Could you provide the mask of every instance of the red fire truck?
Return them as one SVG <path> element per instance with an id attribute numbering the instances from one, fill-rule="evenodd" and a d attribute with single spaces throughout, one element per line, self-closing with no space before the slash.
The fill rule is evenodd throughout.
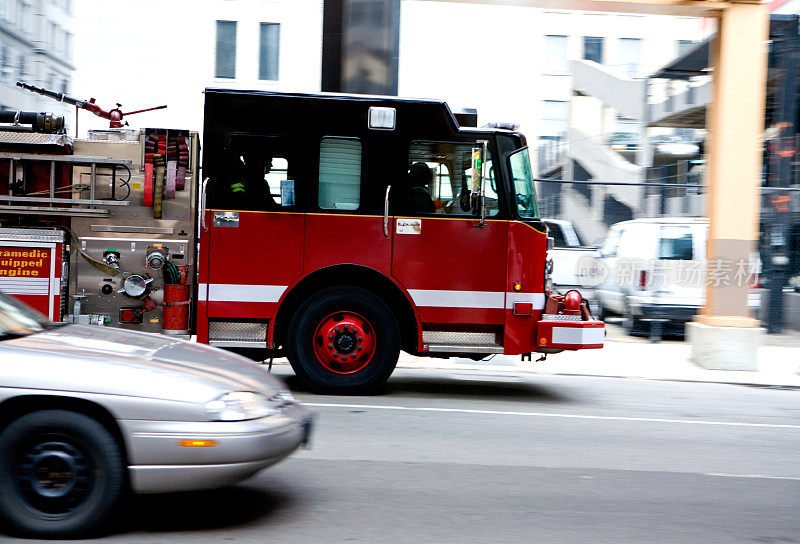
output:
<path id="1" fill-rule="evenodd" d="M 196 334 L 199 342 L 264 356 L 285 355 L 299 377 L 317 392 L 368 393 L 384 383 L 395 368 L 400 350 L 419 356 L 483 358 L 491 354 L 523 355 L 603 347 L 604 325 L 591 317 L 587 303 L 576 290 L 561 295 L 548 288 L 547 229 L 538 216 L 535 189 L 524 135 L 511 130 L 474 128 L 474 117 L 454 115 L 444 101 L 206 89 L 202 167 L 197 133 L 161 129 L 100 131 L 89 140 L 62 139 L 59 155 L 30 144 L 0 153 L 0 196 L 0 219 L 5 227 L 34 227 L 62 234 L 70 248 L 69 269 L 61 272 L 61 300 L 76 299 L 53 318 L 178 335 Z M 10 165 L 5 188 L 2 164 Z M 41 175 L 23 174 L 38 165 Z"/>

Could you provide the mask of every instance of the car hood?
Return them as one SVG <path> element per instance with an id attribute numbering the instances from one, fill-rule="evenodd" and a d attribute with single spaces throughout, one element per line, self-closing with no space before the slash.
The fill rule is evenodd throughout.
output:
<path id="1" fill-rule="evenodd" d="M 119 329 L 92 326 L 66 325 L 52 328 L 44 332 L 0 342 L 0 375 L 3 381 L 1 386 L 143 397 L 184 402 L 204 402 L 230 391 L 255 391 L 271 396 L 287 388 L 283 383 L 246 358 L 212 347 L 157 335 Z"/>

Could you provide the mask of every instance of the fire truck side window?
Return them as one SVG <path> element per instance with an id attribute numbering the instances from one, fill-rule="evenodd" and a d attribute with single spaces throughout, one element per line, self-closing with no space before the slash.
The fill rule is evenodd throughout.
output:
<path id="1" fill-rule="evenodd" d="M 318 206 L 323 209 L 354 210 L 359 209 L 361 186 L 361 164 L 362 148 L 361 143 L 358 139 L 350 138 L 327 137 L 322 139 L 320 146 L 319 181 Z"/>
<path id="2" fill-rule="evenodd" d="M 476 144 L 465 144 L 430 142 L 412 142 L 409 148 L 409 163 L 406 186 L 397 195 L 395 205 L 398 213 L 406 214 L 429 213 L 447 215 L 474 215 L 478 212 L 474 205 L 474 199 L 470 199 L 470 192 L 472 185 L 472 151 Z M 485 168 L 486 178 L 484 187 L 487 216 L 492 216 L 498 214 L 498 196 L 491 151 L 487 155 Z"/>
<path id="3" fill-rule="evenodd" d="M 295 205 L 294 198 L 294 180 L 289 176 L 290 166 L 287 152 L 281 139 L 277 138 L 238 134 L 234 134 L 229 137 L 225 150 L 225 180 L 216 193 L 219 205 L 235 209 L 250 210 L 275 210 Z"/>

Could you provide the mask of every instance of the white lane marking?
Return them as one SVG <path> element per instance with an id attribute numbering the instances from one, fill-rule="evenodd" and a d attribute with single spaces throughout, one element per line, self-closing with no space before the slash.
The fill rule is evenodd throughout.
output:
<path id="1" fill-rule="evenodd" d="M 443 408 L 395 406 L 387 405 L 322 403 L 305 402 L 301 400 L 303 405 L 313 407 L 349 408 L 366 409 L 408 411 L 452 413 L 491 415 L 503 415 L 578 419 L 597 420 L 644 422 L 701 425 L 772 428 L 793 429 L 800 430 L 800 425 L 735 422 L 730 422 L 706 420 L 690 420 L 655 418 L 612 416 L 602 416 L 539 412 L 508 411 L 490 410 Z"/>
<path id="2" fill-rule="evenodd" d="M 800 477 L 782 476 L 756 475 L 750 475 L 718 473 L 703 473 L 703 475 L 716 477 L 737 478 L 762 479 L 783 480 L 787 480 L 800 481 Z"/>

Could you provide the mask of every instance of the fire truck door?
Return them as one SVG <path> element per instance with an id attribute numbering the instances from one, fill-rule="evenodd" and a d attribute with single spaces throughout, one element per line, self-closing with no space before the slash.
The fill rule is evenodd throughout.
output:
<path id="1" fill-rule="evenodd" d="M 472 185 L 471 153 L 476 144 L 412 142 L 409 152 L 410 159 L 406 187 L 399 187 L 392 202 L 394 213 L 392 272 L 395 279 L 407 289 L 419 311 L 423 326 L 435 327 L 441 325 L 500 325 L 504 323 L 507 223 L 498 219 L 498 203 L 491 152 L 486 156 L 486 220 L 481 227 L 480 214 L 469 195 Z"/>
<path id="2" fill-rule="evenodd" d="M 209 194 L 213 198 L 209 203 L 209 246 L 207 283 L 207 315 L 210 320 L 219 319 L 250 321 L 265 321 L 273 318 L 280 298 L 286 289 L 302 272 L 303 235 L 305 214 L 295 212 L 293 162 L 286 145 L 278 138 L 247 135 L 235 135 L 229 139 L 225 149 L 226 171 Z"/>
<path id="3" fill-rule="evenodd" d="M 362 171 L 363 156 L 362 141 L 355 137 L 325 136 L 319 144 L 319 170 L 317 201 L 306 219 L 306 244 L 304 264 L 306 273 L 344 263 L 366 267 L 388 275 L 390 266 L 391 236 L 387 236 L 384 230 L 383 217 L 363 212 L 365 207 L 378 202 L 368 202 L 362 184 L 368 183 Z"/>

